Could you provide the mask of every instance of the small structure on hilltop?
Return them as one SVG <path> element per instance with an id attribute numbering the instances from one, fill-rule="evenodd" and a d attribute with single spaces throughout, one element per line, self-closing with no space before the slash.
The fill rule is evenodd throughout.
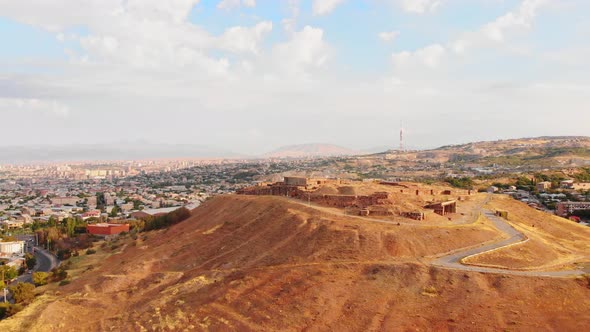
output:
<path id="1" fill-rule="evenodd" d="M 451 213 L 456 213 L 457 211 L 457 204 L 455 200 L 451 200 L 453 201 L 439 202 L 430 204 L 424 207 L 427 209 L 433 209 L 435 213 L 440 214 L 438 215 L 444 216 Z"/>
<path id="2" fill-rule="evenodd" d="M 426 216 L 424 212 L 417 211 L 415 212 L 401 212 L 401 214 L 400 214 L 402 217 L 416 220 L 421 221 L 426 219 Z"/>
<path id="3" fill-rule="evenodd" d="M 244 195 L 260 195 L 283 196 L 295 197 L 300 196 L 303 192 L 308 193 L 313 190 L 318 189 L 321 185 L 328 184 L 341 184 L 340 179 L 316 179 L 301 177 L 284 177 L 284 181 L 273 183 L 260 183 L 256 186 L 243 188 L 237 191 L 237 194 Z"/>
<path id="4" fill-rule="evenodd" d="M 508 219 L 508 211 L 502 210 L 496 210 L 495 213 L 496 216 L 506 219 Z"/>

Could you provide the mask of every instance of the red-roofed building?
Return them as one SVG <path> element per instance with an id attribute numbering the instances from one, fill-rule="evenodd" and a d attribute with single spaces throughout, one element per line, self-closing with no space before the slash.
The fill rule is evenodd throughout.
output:
<path id="1" fill-rule="evenodd" d="M 110 236 L 119 234 L 123 232 L 129 232 L 130 226 L 129 224 L 117 224 L 100 223 L 96 224 L 88 225 L 87 228 L 88 233 L 99 236 Z"/>
<path id="2" fill-rule="evenodd" d="M 101 214 L 101 211 L 99 210 L 94 210 L 92 211 L 88 211 L 83 213 L 82 215 L 82 219 L 85 220 L 91 218 L 100 218 Z"/>

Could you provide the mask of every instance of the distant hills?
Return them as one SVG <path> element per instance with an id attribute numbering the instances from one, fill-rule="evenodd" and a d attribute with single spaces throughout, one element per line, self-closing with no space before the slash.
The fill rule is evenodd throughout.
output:
<path id="1" fill-rule="evenodd" d="M 430 150 L 400 152 L 396 151 L 388 151 L 375 156 L 392 155 L 398 155 L 415 160 L 426 160 L 436 162 L 468 163 L 484 165 L 521 166 L 534 165 L 543 167 L 560 166 L 579 166 L 590 165 L 590 137 L 570 136 L 561 136 L 557 137 L 544 137 L 513 139 L 470 143 L 457 145 L 450 145 Z"/>
<path id="2" fill-rule="evenodd" d="M 15 146 L 0 147 L 0 163 L 44 162 L 49 161 L 57 162 L 64 161 L 117 160 L 132 160 L 178 158 L 238 158 L 244 156 L 233 152 L 202 145 L 178 144 L 125 143 L 114 143 L 112 144 L 80 144 L 64 146 L 27 146 L 23 147 Z"/>
<path id="3" fill-rule="evenodd" d="M 102 144 L 76 144 L 64 146 L 0 146 L 0 163 L 87 161 L 96 160 L 139 160 L 148 159 L 205 158 L 243 159 L 266 158 L 309 158 L 362 155 L 371 154 L 375 157 L 394 156 L 403 156 L 407 159 L 421 161 L 492 164 L 516 166 L 534 163 L 541 166 L 570 165 L 590 165 L 590 137 L 572 136 L 561 136 L 559 137 L 539 137 L 480 142 L 443 146 L 435 149 L 406 151 L 390 150 L 381 153 L 385 148 L 377 149 L 356 150 L 337 145 L 324 143 L 316 143 L 285 146 L 258 156 L 242 154 L 212 146 L 193 144 L 156 144 L 145 142 Z"/>

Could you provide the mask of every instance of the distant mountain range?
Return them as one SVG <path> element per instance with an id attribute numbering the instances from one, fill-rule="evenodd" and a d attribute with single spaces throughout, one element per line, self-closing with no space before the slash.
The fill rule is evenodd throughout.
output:
<path id="1" fill-rule="evenodd" d="M 384 147 L 362 150 L 355 150 L 333 144 L 317 143 L 285 146 L 259 156 L 248 155 L 204 145 L 186 144 L 154 144 L 145 142 L 102 144 L 81 144 L 65 146 L 30 146 L 22 147 L 14 146 L 0 147 L 0 163 L 47 162 L 114 160 L 134 160 L 188 158 L 214 158 L 237 159 L 272 158 L 305 158 L 362 155 L 372 154 L 376 156 L 398 154 L 409 156 L 416 160 L 427 160 L 441 162 L 469 162 L 520 165 L 529 162 L 552 164 L 590 164 L 590 137 L 571 137 L 563 136 L 514 139 L 471 143 L 445 146 L 435 149 L 407 151 L 389 150 L 384 152 Z"/>
<path id="2" fill-rule="evenodd" d="M 123 143 L 114 143 L 112 144 L 84 144 L 64 146 L 30 146 L 20 147 L 16 146 L 0 147 L 0 163 L 44 162 L 49 161 L 57 162 L 66 161 L 123 160 L 164 159 L 171 158 L 239 158 L 245 156 L 232 152 L 201 145 L 177 144 Z"/>

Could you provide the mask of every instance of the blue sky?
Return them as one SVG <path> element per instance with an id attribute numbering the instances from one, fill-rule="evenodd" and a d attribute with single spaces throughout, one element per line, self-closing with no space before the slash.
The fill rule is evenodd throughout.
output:
<path id="1" fill-rule="evenodd" d="M 32 134 L 23 136 L 16 128 L 4 128 L 5 135 L 21 138 L 0 145 L 68 144 L 72 133 L 88 144 L 135 140 L 170 143 L 197 143 L 250 154 L 265 152 L 282 145 L 315 142 L 333 143 L 355 148 L 396 145 L 397 127 L 403 119 L 411 146 L 426 147 L 477 140 L 540 135 L 587 135 L 590 83 L 586 74 L 589 68 L 590 3 L 582 0 L 289 0 L 199 0 L 73 0 L 0 0 L 0 115 L 5 122 L 28 122 Z M 556 113 L 581 120 L 561 128 L 553 125 Z M 162 128 L 162 119 L 181 119 L 174 128 Z M 510 123 L 499 127 L 489 123 L 511 118 Z M 102 135 L 87 135 L 99 128 Z"/>

